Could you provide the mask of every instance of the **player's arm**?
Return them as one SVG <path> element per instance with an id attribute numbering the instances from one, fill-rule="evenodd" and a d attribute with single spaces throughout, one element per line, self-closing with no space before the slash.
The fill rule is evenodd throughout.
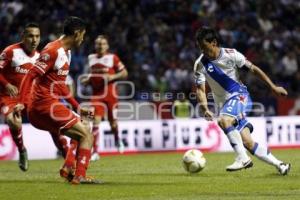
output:
<path id="1" fill-rule="evenodd" d="M 128 72 L 124 67 L 123 69 L 115 74 L 109 76 L 108 81 L 109 82 L 119 80 L 126 79 L 128 76 Z"/>
<path id="2" fill-rule="evenodd" d="M 79 106 L 79 104 L 73 96 L 71 92 L 66 84 L 64 84 L 60 89 L 61 94 L 62 98 L 63 98 L 69 103 L 70 103 L 73 108 L 73 109 L 78 110 Z"/>
<path id="3" fill-rule="evenodd" d="M 0 58 L 0 85 L 2 85 L 5 89 L 7 94 L 11 96 L 12 97 L 16 97 L 18 94 L 18 88 L 7 81 L 7 80 L 4 76 L 4 71 L 3 71 L 9 64 L 10 66 L 11 61 L 12 53 L 11 51 L 5 51 L 5 50 L 1 53 Z"/>
<path id="4" fill-rule="evenodd" d="M 20 115 L 21 110 L 23 110 L 25 106 L 24 107 L 25 102 L 24 104 L 27 95 L 26 93 L 32 85 L 35 78 L 42 75 L 40 71 L 38 71 L 38 69 L 34 67 L 32 67 L 23 79 L 21 84 L 20 87 L 20 94 L 19 92 L 20 99 L 19 97 L 19 102 L 14 108 L 14 115 L 20 116 L 21 114 Z"/>
<path id="5" fill-rule="evenodd" d="M 213 113 L 209 110 L 208 106 L 207 99 L 205 91 L 205 83 L 204 83 L 197 85 L 196 91 L 197 97 L 198 102 L 200 103 L 200 107 L 203 113 L 205 118 L 210 121 L 214 120 L 213 119 Z"/>
<path id="6" fill-rule="evenodd" d="M 258 67 L 245 58 L 244 55 L 239 52 L 235 50 L 234 53 L 235 63 L 237 67 L 242 68 L 240 67 L 245 67 L 249 69 L 253 74 L 259 77 L 262 81 L 266 83 L 275 94 L 279 96 L 285 96 L 288 94 L 286 90 L 282 87 L 280 87 L 274 84 L 268 76 Z"/>
<path id="7" fill-rule="evenodd" d="M 114 68 L 116 72 L 115 74 L 109 75 L 108 80 L 108 82 L 124 79 L 126 79 L 128 76 L 128 72 L 125 67 L 125 66 L 122 62 L 117 55 L 114 55 Z"/>
<path id="8" fill-rule="evenodd" d="M 287 96 L 288 94 L 288 92 L 282 87 L 275 85 L 271 80 L 260 68 L 253 64 L 252 64 L 250 68 L 250 70 L 253 74 L 258 76 L 263 82 L 265 82 L 274 93 L 279 96 Z"/>
<path id="9" fill-rule="evenodd" d="M 200 103 L 200 107 L 202 112 L 203 112 L 204 116 L 207 120 L 212 121 L 213 119 L 213 113 L 209 110 L 207 100 L 205 88 L 205 85 L 206 79 L 204 75 L 201 71 L 203 68 L 202 64 L 200 62 L 200 58 L 202 57 L 199 57 L 195 63 L 194 66 L 194 75 L 196 87 L 196 92 L 198 103 Z"/>
<path id="10" fill-rule="evenodd" d="M 37 61 L 34 63 L 26 75 L 23 79 L 21 84 L 20 86 L 20 90 L 19 95 L 20 93 L 19 105 L 18 103 L 15 107 L 15 112 L 19 112 L 24 108 L 24 104 L 26 97 L 27 94 L 26 93 L 31 87 L 35 78 L 42 76 L 53 66 L 56 59 L 55 59 L 57 55 L 56 54 L 52 54 L 53 57 L 50 60 L 50 52 L 45 51 L 41 53 L 41 54 Z"/>

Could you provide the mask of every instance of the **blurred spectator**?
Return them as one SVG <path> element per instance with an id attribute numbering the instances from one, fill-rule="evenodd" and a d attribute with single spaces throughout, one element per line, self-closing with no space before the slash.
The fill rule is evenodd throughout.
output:
<path id="1" fill-rule="evenodd" d="M 294 51 L 290 50 L 282 59 L 283 71 L 282 70 L 283 75 L 289 78 L 291 78 L 298 70 L 298 65 L 296 56 Z"/>
<path id="2" fill-rule="evenodd" d="M 249 60 L 260 66 L 271 75 L 272 80 L 289 87 L 290 93 L 294 95 L 300 92 L 299 88 L 298 65 L 300 56 L 300 5 L 299 1 L 287 0 L 274 1 L 270 0 L 263 1 L 243 0 L 236 1 L 226 0 L 195 0 L 191 1 L 169 0 L 81 0 L 37 1 L 32 0 L 22 1 L 18 0 L 12 1 L 5 0 L 0 2 L 0 32 L 2 40 L 0 40 L 0 51 L 6 46 L 17 41 L 22 26 L 32 19 L 40 24 L 43 37 L 41 43 L 40 48 L 50 40 L 57 38 L 61 32 L 62 20 L 69 15 L 76 15 L 85 19 L 89 24 L 85 40 L 81 49 L 73 52 L 70 73 L 76 84 L 78 75 L 83 72 L 83 68 L 86 63 L 86 57 L 93 49 L 93 40 L 100 32 L 110 36 L 111 48 L 120 54 L 129 71 L 129 80 L 133 81 L 136 89 L 134 99 L 139 100 L 149 100 L 152 92 L 189 92 L 191 88 L 193 62 L 200 54 L 194 46 L 194 34 L 196 29 L 204 25 L 215 27 L 223 38 L 224 46 L 236 48 L 247 56 Z M 256 79 L 246 76 L 245 80 L 251 87 L 252 96 L 258 100 L 264 97 L 266 90 L 262 90 L 260 86 L 256 84 Z M 147 98 L 142 94 L 148 94 Z"/>

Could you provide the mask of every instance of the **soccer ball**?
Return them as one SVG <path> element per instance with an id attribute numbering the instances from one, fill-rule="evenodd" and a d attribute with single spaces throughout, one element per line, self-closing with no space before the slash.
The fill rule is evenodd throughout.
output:
<path id="1" fill-rule="evenodd" d="M 202 152 L 198 150 L 194 149 L 193 149 L 186 151 L 183 157 L 182 162 L 184 168 L 187 172 L 192 173 L 197 173 L 204 169 L 206 163 L 206 159 L 204 157 Z"/>

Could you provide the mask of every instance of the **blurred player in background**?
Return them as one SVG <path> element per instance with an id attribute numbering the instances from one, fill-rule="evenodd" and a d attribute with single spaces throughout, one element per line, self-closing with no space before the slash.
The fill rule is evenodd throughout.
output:
<path id="1" fill-rule="evenodd" d="M 118 100 L 116 88 L 114 82 L 118 80 L 127 78 L 128 73 L 124 65 L 120 60 L 118 56 L 114 54 L 108 52 L 109 48 L 108 38 L 104 35 L 99 35 L 95 41 L 95 51 L 97 52 L 88 56 L 89 74 L 88 78 L 83 78 L 82 81 L 83 84 L 91 84 L 93 91 L 93 98 L 91 99 L 91 103 L 95 109 L 95 118 L 93 127 L 94 141 L 92 160 L 98 160 L 99 158 L 98 149 L 99 125 L 105 114 L 107 110 L 108 119 L 113 133 L 114 134 L 115 144 L 119 152 L 123 154 L 124 146 L 122 141 L 119 137 L 117 119 L 116 121 L 115 111 L 117 107 Z"/>
<path id="2" fill-rule="evenodd" d="M 13 139 L 18 149 L 19 153 L 19 161 L 18 163 L 21 170 L 26 171 L 28 170 L 28 157 L 26 149 L 23 142 L 22 131 L 22 117 L 18 115 L 14 115 L 13 112 L 14 107 L 17 105 L 19 97 L 19 88 L 22 80 L 28 72 L 32 65 L 36 60 L 39 56 L 39 54 L 36 50 L 40 42 L 40 30 L 38 25 L 34 23 L 30 23 L 24 26 L 24 30 L 22 34 L 21 42 L 11 45 L 5 48 L 1 54 L 0 59 L 0 102 L 1 114 L 5 115 L 5 120 L 8 125 Z M 29 99 L 29 95 L 25 96 L 24 103 L 26 107 Z M 26 93 L 29 94 L 31 90 L 27 90 Z"/>
<path id="3" fill-rule="evenodd" d="M 212 121 L 215 115 L 208 109 L 205 91 L 205 82 L 207 81 L 213 93 L 215 103 L 220 109 L 220 115 L 218 121 L 219 125 L 223 130 L 228 138 L 230 143 L 237 155 L 235 162 L 226 168 L 227 171 L 234 171 L 246 168 L 252 167 L 253 164 L 243 145 L 247 148 L 249 152 L 268 164 L 275 166 L 281 175 L 287 175 L 291 165 L 283 162 L 273 156 L 267 147 L 253 141 L 250 134 L 253 130 L 253 126 L 246 120 L 246 113 L 251 107 L 251 100 L 246 86 L 242 84 L 239 78 L 238 70 L 242 68 L 246 68 L 269 86 L 273 93 L 279 96 L 287 96 L 287 91 L 283 88 L 275 85 L 264 72 L 245 58 L 241 53 L 234 49 L 224 48 L 220 47 L 220 39 L 216 31 L 207 27 L 203 27 L 196 32 L 196 42 L 202 53 L 195 63 L 194 67 L 197 89 L 197 96 L 206 119 Z"/>
<path id="4" fill-rule="evenodd" d="M 23 109 L 27 88 L 31 87 L 34 80 L 36 80 L 32 90 L 32 100 L 28 106 L 28 114 L 31 124 L 37 128 L 48 131 L 53 134 L 61 135 L 65 135 L 72 138 L 76 153 L 73 153 L 69 150 L 63 166 L 60 171 L 61 176 L 73 184 L 95 184 L 101 182 L 85 175 L 88 167 L 90 159 L 93 140 L 93 136 L 89 131 L 88 127 L 82 122 L 79 116 L 74 113 L 58 100 L 63 96 L 74 108 L 78 110 L 79 106 L 77 102 L 70 94 L 65 82 L 69 71 L 71 55 L 71 49 L 79 47 L 83 40 L 86 30 L 86 23 L 81 19 L 77 17 L 70 17 L 65 20 L 63 25 L 64 29 L 64 35 L 59 39 L 49 43 L 42 51 L 40 56 L 37 61 L 23 80 L 20 89 L 20 103 L 15 108 L 15 113 L 19 112 Z M 87 110 L 80 108 L 82 115 L 88 115 Z M 76 155 L 76 167 L 74 165 Z M 76 143 L 78 141 L 78 148 Z"/>

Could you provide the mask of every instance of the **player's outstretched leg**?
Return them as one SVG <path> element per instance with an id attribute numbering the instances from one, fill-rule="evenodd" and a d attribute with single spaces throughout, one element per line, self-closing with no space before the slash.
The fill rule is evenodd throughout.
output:
<path id="1" fill-rule="evenodd" d="M 88 168 L 91 156 L 91 150 L 93 142 L 93 136 L 90 132 L 85 126 L 82 122 L 78 122 L 69 129 L 64 132 L 65 135 L 69 136 L 78 141 L 78 146 L 76 154 L 76 167 L 75 174 L 72 180 L 71 181 L 72 184 L 98 184 L 102 182 L 100 181 L 90 177 L 86 176 L 86 171 Z"/>
<path id="2" fill-rule="evenodd" d="M 18 149 L 19 153 L 19 159 L 18 164 L 20 169 L 25 172 L 26 171 L 28 170 L 29 166 L 27 150 L 26 149 L 23 142 L 22 127 L 22 119 L 20 114 L 20 116 L 16 116 L 12 113 L 9 113 L 6 117 L 6 121 L 8 125 L 13 139 Z"/>
<path id="3" fill-rule="evenodd" d="M 286 175 L 289 173 L 291 166 L 291 164 L 287 163 L 282 162 L 284 161 L 279 160 L 271 153 L 267 147 L 256 142 L 254 142 L 251 136 L 252 125 L 250 124 L 251 125 L 249 128 L 249 125 L 244 127 L 241 133 L 242 139 L 245 146 L 251 154 L 255 156 L 266 163 L 276 167 L 276 168 L 281 175 Z"/>
<path id="4" fill-rule="evenodd" d="M 219 120 L 218 122 L 220 127 L 222 128 L 226 135 L 230 143 L 234 150 L 237 155 L 236 159 L 234 163 L 226 167 L 227 172 L 228 171 L 235 171 L 252 167 L 253 165 L 251 158 L 247 155 L 245 148 L 244 148 L 241 136 L 239 132 L 233 125 L 233 124 L 235 120 L 233 117 L 222 115 Z"/>

